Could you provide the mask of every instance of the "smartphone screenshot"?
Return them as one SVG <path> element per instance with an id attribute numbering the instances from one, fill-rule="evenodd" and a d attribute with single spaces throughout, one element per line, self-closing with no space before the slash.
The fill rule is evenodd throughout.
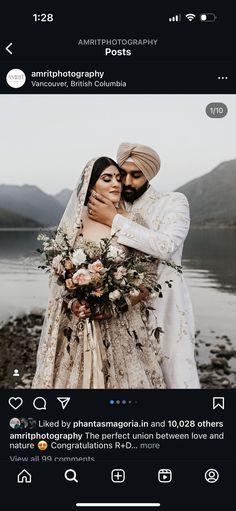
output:
<path id="1" fill-rule="evenodd" d="M 235 140 L 236 118 L 236 88 L 234 41 L 234 11 L 206 5 L 202 8 L 143 5 L 140 9 L 122 3 L 116 6 L 111 4 L 41 8 L 19 6 L 2 9 L 0 64 L 0 396 L 2 449 L 0 456 L 2 499 L 10 510 L 28 511 L 34 509 L 69 511 L 79 509 L 141 509 L 218 511 L 232 507 L 235 468 L 236 342 L 235 318 L 236 292 L 235 254 L 236 250 L 236 153 Z"/>

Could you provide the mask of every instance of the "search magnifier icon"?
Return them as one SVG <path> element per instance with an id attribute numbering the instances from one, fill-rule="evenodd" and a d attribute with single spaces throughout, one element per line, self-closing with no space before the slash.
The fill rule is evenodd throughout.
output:
<path id="1" fill-rule="evenodd" d="M 78 483 L 77 476 L 77 474 L 75 470 L 73 469 L 69 469 L 65 471 L 64 476 L 67 481 L 71 482 L 73 481 Z"/>

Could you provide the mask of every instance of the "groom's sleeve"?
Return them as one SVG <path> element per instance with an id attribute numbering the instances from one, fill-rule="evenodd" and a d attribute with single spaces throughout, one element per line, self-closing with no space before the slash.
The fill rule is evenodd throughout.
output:
<path id="1" fill-rule="evenodd" d="M 164 260 L 170 261 L 173 255 L 178 248 L 184 241 L 188 232 L 190 223 L 189 206 L 187 199 L 183 193 L 175 192 L 174 196 L 165 209 L 165 214 L 160 215 L 160 208 L 158 205 L 158 213 L 155 204 L 153 206 L 148 217 L 150 228 L 145 227 L 128 218 L 118 214 L 114 218 L 112 225 L 112 234 L 117 233 L 118 242 L 125 245 Z"/>

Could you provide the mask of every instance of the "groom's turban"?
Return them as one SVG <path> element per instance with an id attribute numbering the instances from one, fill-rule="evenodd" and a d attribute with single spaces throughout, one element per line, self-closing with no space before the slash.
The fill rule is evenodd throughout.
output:
<path id="1" fill-rule="evenodd" d="M 148 181 L 152 179 L 156 175 L 160 169 L 161 162 L 159 156 L 156 151 L 149 147 L 144 145 L 138 144 L 126 143 L 122 143 L 119 147 L 117 153 L 117 161 L 120 167 L 127 161 L 131 161 L 141 170 Z"/>

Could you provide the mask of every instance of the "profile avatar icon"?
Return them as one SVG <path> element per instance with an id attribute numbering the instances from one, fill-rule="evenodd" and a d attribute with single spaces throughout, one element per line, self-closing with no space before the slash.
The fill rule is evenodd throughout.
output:
<path id="1" fill-rule="evenodd" d="M 17 369 L 14 369 L 13 373 L 13 377 L 20 377 L 19 370 L 20 369 L 15 368 Z"/>
<path id="2" fill-rule="evenodd" d="M 29 429 L 34 429 L 36 427 L 37 423 L 35 419 L 33 418 L 28 418 L 28 425 Z"/>
<path id="3" fill-rule="evenodd" d="M 208 469 L 205 473 L 205 478 L 208 483 L 214 483 L 218 481 L 219 477 L 219 472 L 215 469 Z"/>
<path id="4" fill-rule="evenodd" d="M 11 419 L 9 423 L 9 424 L 12 429 L 16 429 L 20 428 L 21 422 L 19 418 L 15 418 L 15 417 Z"/>
<path id="5" fill-rule="evenodd" d="M 22 429 L 26 429 L 28 426 L 28 422 L 27 418 L 24 418 L 24 417 L 20 419 L 21 424 L 20 427 Z"/>

